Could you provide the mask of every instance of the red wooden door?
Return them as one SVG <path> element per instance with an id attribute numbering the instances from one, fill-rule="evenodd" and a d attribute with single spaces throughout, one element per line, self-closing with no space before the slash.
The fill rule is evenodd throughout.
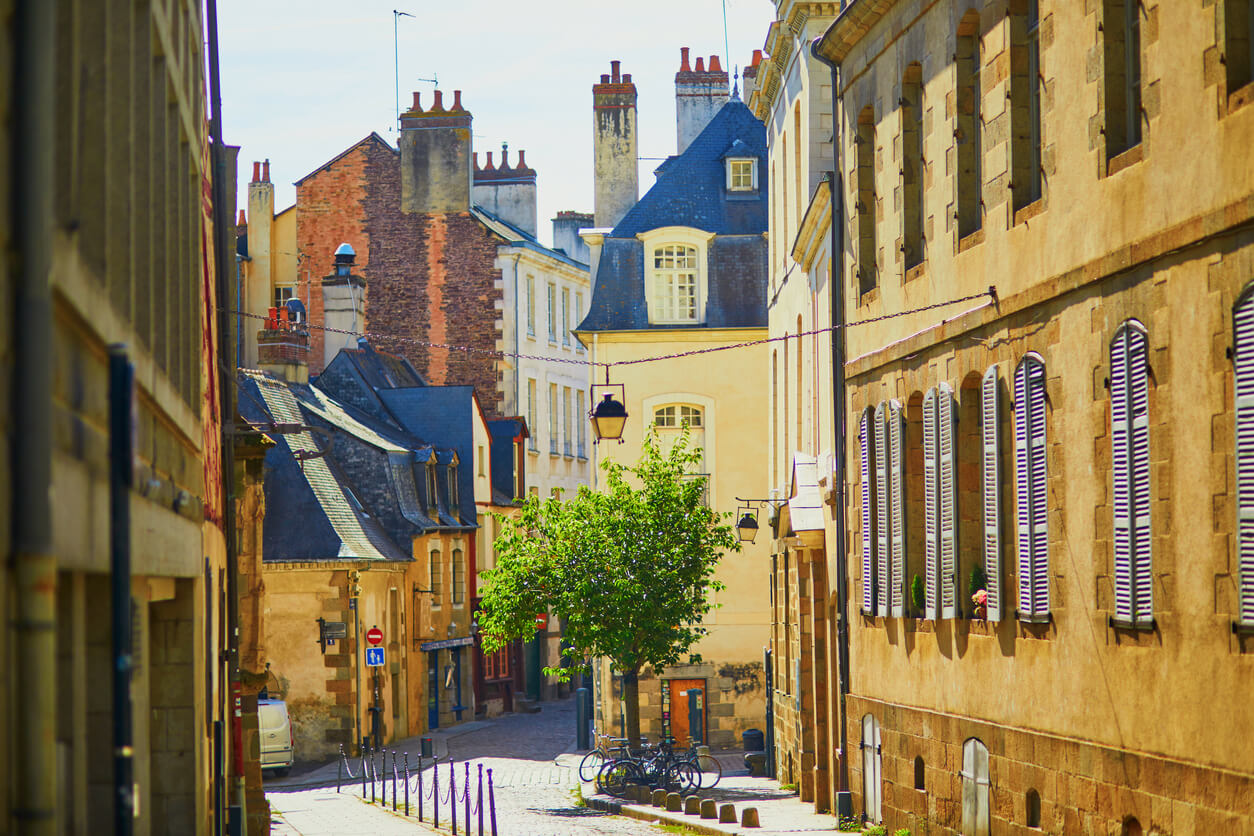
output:
<path id="1" fill-rule="evenodd" d="M 688 746 L 690 737 L 689 720 L 689 700 L 685 692 L 690 689 L 700 689 L 705 692 L 705 679 L 668 680 L 669 694 L 671 734 L 675 737 L 677 746 Z M 703 699 L 703 709 L 708 701 Z M 704 729 L 702 729 L 702 739 L 705 739 Z M 703 710 L 702 720 L 704 724 L 705 716 Z"/>

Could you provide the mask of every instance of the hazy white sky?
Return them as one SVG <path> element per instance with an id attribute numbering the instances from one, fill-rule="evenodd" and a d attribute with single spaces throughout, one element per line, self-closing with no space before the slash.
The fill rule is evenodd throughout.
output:
<path id="1" fill-rule="evenodd" d="M 463 90 L 463 105 L 474 114 L 474 147 L 481 155 L 509 142 L 511 162 L 520 148 L 538 175 L 540 240 L 551 243 L 551 218 L 560 210 L 593 211 L 591 87 L 617 58 L 638 87 L 639 156 L 660 158 L 675 153 L 674 73 L 679 69 L 680 47 L 691 46 L 693 57 L 718 54 L 728 72 L 749 62 L 754 48 L 761 48 L 774 13 L 772 0 L 725 0 L 730 59 L 724 51 L 723 0 L 540 0 L 510 4 L 496 0 L 356 0 L 219 0 L 224 140 L 240 146 L 239 201 L 243 207 L 253 160 L 270 158 L 278 210 L 295 201 L 293 182 L 375 130 L 395 146 L 394 8 L 415 15 L 399 19 L 399 73 L 402 110 L 412 99 L 412 90 L 422 91 L 424 107 L 431 102 L 434 76 L 450 102 L 452 89 Z M 641 194 L 652 184 L 656 160 L 641 161 Z"/>

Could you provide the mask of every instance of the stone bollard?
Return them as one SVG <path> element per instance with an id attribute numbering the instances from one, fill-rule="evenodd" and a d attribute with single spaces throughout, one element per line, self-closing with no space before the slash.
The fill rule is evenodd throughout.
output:
<path id="1" fill-rule="evenodd" d="M 742 810 L 741 819 L 741 826 L 747 828 L 756 828 L 760 827 L 758 812 L 755 807 L 747 807 Z"/>
<path id="2" fill-rule="evenodd" d="M 626 789 L 625 797 L 630 801 L 639 803 L 645 800 L 646 788 L 641 785 L 635 784 L 629 784 Z"/>
<path id="3" fill-rule="evenodd" d="M 713 819 L 717 818 L 717 811 L 716 802 L 712 799 L 707 798 L 700 801 L 700 816 L 704 819 Z"/>
<path id="4" fill-rule="evenodd" d="M 680 794 L 676 792 L 671 792 L 666 795 L 665 802 L 665 809 L 669 812 L 680 812 L 682 805 L 682 798 Z"/>
<path id="5" fill-rule="evenodd" d="M 688 795 L 684 801 L 684 813 L 687 815 L 699 815 L 702 800 L 699 796 L 693 795 Z"/>
<path id="6" fill-rule="evenodd" d="M 719 823 L 728 823 L 735 824 L 737 820 L 735 809 L 733 804 L 724 804 L 719 807 Z"/>
<path id="7" fill-rule="evenodd" d="M 652 791 L 651 802 L 652 806 L 659 807 L 665 807 L 667 791 L 663 789 L 656 789 Z"/>

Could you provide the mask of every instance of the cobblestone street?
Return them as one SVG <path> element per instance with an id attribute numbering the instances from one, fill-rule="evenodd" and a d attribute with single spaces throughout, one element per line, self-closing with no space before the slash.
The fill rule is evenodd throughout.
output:
<path id="1" fill-rule="evenodd" d="M 433 735 L 442 763 L 450 755 L 457 764 L 457 779 L 460 793 L 464 761 L 470 761 L 473 775 L 480 764 L 493 771 L 498 831 L 502 836 L 563 836 L 575 834 L 626 836 L 658 833 L 649 823 L 595 811 L 578 803 L 577 756 L 561 754 L 574 750 L 574 700 L 546 703 L 538 714 L 510 714 L 492 721 L 472 723 Z M 430 802 L 426 805 L 427 826 L 362 802 L 360 782 L 335 793 L 336 764 L 332 763 L 305 775 L 267 784 L 267 796 L 273 809 L 273 833 L 282 836 L 352 836 L 370 834 L 402 834 L 432 832 Z M 416 764 L 420 745 L 418 737 L 398 742 L 395 752 L 409 754 L 411 763 Z M 448 766 L 442 766 L 439 781 L 443 792 L 447 786 Z M 441 809 L 442 830 L 447 830 L 448 806 Z M 430 767 L 424 771 L 424 786 L 430 791 Z M 463 807 L 458 807 L 459 829 L 464 828 Z M 472 833 L 477 832 L 477 815 L 472 815 Z"/>

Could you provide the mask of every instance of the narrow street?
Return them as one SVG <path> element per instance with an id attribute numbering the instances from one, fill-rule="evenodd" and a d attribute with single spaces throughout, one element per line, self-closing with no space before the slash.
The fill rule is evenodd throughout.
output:
<path id="1" fill-rule="evenodd" d="M 570 753 L 574 748 L 574 701 L 545 703 L 538 714 L 510 714 L 491 721 L 465 724 L 473 729 L 460 733 L 457 727 L 433 736 L 441 762 L 440 783 L 443 793 L 447 786 L 447 756 L 456 762 L 459 793 L 464 761 L 470 761 L 473 775 L 480 764 L 493 772 L 498 832 L 504 836 L 564 836 L 568 834 L 612 834 L 616 836 L 658 833 L 649 823 L 599 812 L 579 804 L 578 758 Z M 431 827 L 361 802 L 361 783 L 344 785 L 342 793 L 335 792 L 336 764 L 332 763 L 305 775 L 267 783 L 267 796 L 272 808 L 272 833 L 278 836 L 353 836 L 357 834 L 402 834 L 431 832 Z M 407 752 L 415 765 L 421 741 L 416 737 L 399 742 L 395 748 L 398 755 Z M 448 829 L 448 805 L 441 807 L 441 828 Z M 424 771 L 424 787 L 430 792 L 430 767 Z M 458 807 L 459 828 L 463 826 L 463 807 Z M 472 833 L 477 832 L 477 815 L 472 815 Z M 428 824 L 432 815 L 428 800 L 425 812 Z"/>

